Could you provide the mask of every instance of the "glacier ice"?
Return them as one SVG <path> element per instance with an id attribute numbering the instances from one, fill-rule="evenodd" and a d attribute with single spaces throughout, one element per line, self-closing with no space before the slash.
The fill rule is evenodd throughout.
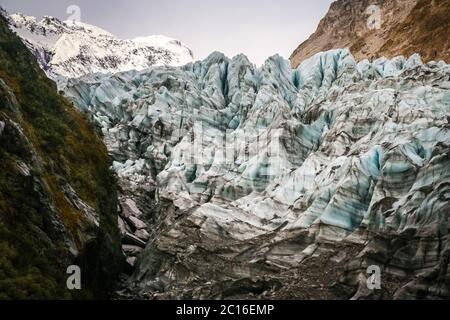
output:
<path id="1" fill-rule="evenodd" d="M 199 272 L 199 266 L 187 257 L 205 251 L 220 259 L 234 259 L 246 267 L 227 272 L 228 276 L 239 278 L 243 269 L 262 264 L 280 267 L 297 265 L 323 241 L 352 241 L 357 238 L 364 242 L 363 232 L 399 235 L 411 229 L 417 230 L 416 238 L 428 237 L 448 221 L 450 176 L 449 150 L 450 140 L 450 66 L 442 62 L 422 63 L 419 56 L 356 62 L 348 50 L 341 49 L 317 54 L 292 71 L 288 61 L 276 55 L 257 68 L 243 54 L 230 59 L 217 51 L 204 60 L 178 67 L 153 67 L 146 70 L 103 75 L 91 75 L 66 81 L 61 87 L 78 108 L 89 114 L 102 129 L 107 146 L 115 161 L 114 168 L 124 182 L 135 187 L 146 183 L 156 188 L 155 201 L 159 204 L 170 203 L 173 209 L 162 212 L 153 239 L 138 264 L 134 279 L 143 287 L 154 270 L 149 255 L 157 250 L 177 257 L 186 268 Z M 156 273 L 178 283 L 182 273 L 177 266 L 165 261 Z M 297 239 L 306 232 L 312 240 L 299 247 Z M 417 263 L 417 270 L 424 266 Z"/>

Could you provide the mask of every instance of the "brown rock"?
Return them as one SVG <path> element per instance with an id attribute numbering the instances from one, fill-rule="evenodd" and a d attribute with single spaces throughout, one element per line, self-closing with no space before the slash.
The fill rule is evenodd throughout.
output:
<path id="1" fill-rule="evenodd" d="M 383 56 L 390 58 L 400 55 L 409 56 L 415 53 L 420 53 L 424 62 L 439 60 L 450 61 L 450 48 L 448 38 L 448 30 L 450 30 L 450 1 L 410 0 L 379 0 L 376 5 L 380 8 L 380 26 L 373 20 L 378 15 L 368 8 L 375 3 L 369 0 L 338 0 L 332 4 L 327 14 L 321 21 L 315 33 L 298 47 L 290 57 L 293 66 L 297 67 L 301 62 L 319 52 L 339 48 L 349 48 L 357 60 L 377 58 Z"/>

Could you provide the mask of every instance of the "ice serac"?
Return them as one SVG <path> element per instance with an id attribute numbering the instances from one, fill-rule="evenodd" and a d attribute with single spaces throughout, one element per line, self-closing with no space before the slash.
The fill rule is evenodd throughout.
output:
<path id="1" fill-rule="evenodd" d="M 278 56 L 271 57 L 258 69 L 243 54 L 230 59 L 219 53 L 214 53 L 204 60 L 181 67 L 156 67 L 140 72 L 128 72 L 104 76 L 92 75 L 67 82 L 64 92 L 101 127 L 109 150 L 115 161 L 114 166 L 136 208 L 146 214 L 150 234 L 146 248 L 135 261 L 136 269 L 130 281 L 133 295 L 181 298 L 253 297 L 266 298 L 425 298 L 448 297 L 450 280 L 447 270 L 449 253 L 448 218 L 450 206 L 450 127 L 448 115 L 450 111 L 450 66 L 443 62 L 422 63 L 419 56 L 356 62 L 348 50 L 341 49 L 317 54 L 293 70 L 288 61 Z M 371 265 L 381 266 L 384 282 L 382 291 L 369 291 L 366 285 L 367 269 Z"/>
<path id="2" fill-rule="evenodd" d="M 132 70 L 142 70 L 152 66 L 163 65 L 180 66 L 193 61 L 193 53 L 189 48 L 178 40 L 160 35 L 144 37 L 127 40 L 123 40 L 100 28 L 85 23 L 72 21 L 62 21 L 52 17 L 44 17 L 40 22 L 34 17 L 21 14 L 11 14 L 8 18 L 10 27 L 24 42 L 37 59 L 41 66 L 51 78 L 64 77 L 76 77 L 93 73 L 113 73 Z"/>

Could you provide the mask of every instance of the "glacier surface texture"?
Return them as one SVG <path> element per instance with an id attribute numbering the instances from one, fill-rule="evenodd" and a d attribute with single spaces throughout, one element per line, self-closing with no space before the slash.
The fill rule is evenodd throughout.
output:
<path id="1" fill-rule="evenodd" d="M 67 80 L 61 88 L 80 110 L 85 111 L 100 128 L 122 185 L 120 226 L 128 242 L 124 247 L 135 270 L 124 293 L 149 297 L 217 298 L 242 297 L 283 298 L 354 297 L 424 298 L 448 297 L 450 276 L 447 268 L 450 255 L 449 237 L 450 189 L 450 66 L 442 62 L 422 63 L 419 56 L 357 62 L 347 49 L 318 53 L 295 69 L 280 56 L 272 56 L 258 69 L 243 54 L 230 59 L 216 52 L 204 60 L 179 67 L 164 66 L 107 75 L 96 74 Z M 367 267 L 380 266 L 385 280 L 380 291 L 367 290 Z"/>

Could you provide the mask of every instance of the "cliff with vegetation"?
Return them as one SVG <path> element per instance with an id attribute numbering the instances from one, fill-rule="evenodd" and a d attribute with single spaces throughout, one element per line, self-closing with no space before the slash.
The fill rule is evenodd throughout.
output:
<path id="1" fill-rule="evenodd" d="M 65 99 L 58 95 L 55 84 L 47 78 L 23 43 L 8 29 L 5 19 L 0 17 L 0 299 L 42 299 L 99 298 L 107 296 L 122 265 L 122 259 L 117 221 L 117 195 L 115 178 L 109 169 L 111 164 L 105 147 L 88 120 Z M 82 291 L 69 291 L 66 286 L 67 267 L 73 264 L 79 265 L 82 272 Z"/>

